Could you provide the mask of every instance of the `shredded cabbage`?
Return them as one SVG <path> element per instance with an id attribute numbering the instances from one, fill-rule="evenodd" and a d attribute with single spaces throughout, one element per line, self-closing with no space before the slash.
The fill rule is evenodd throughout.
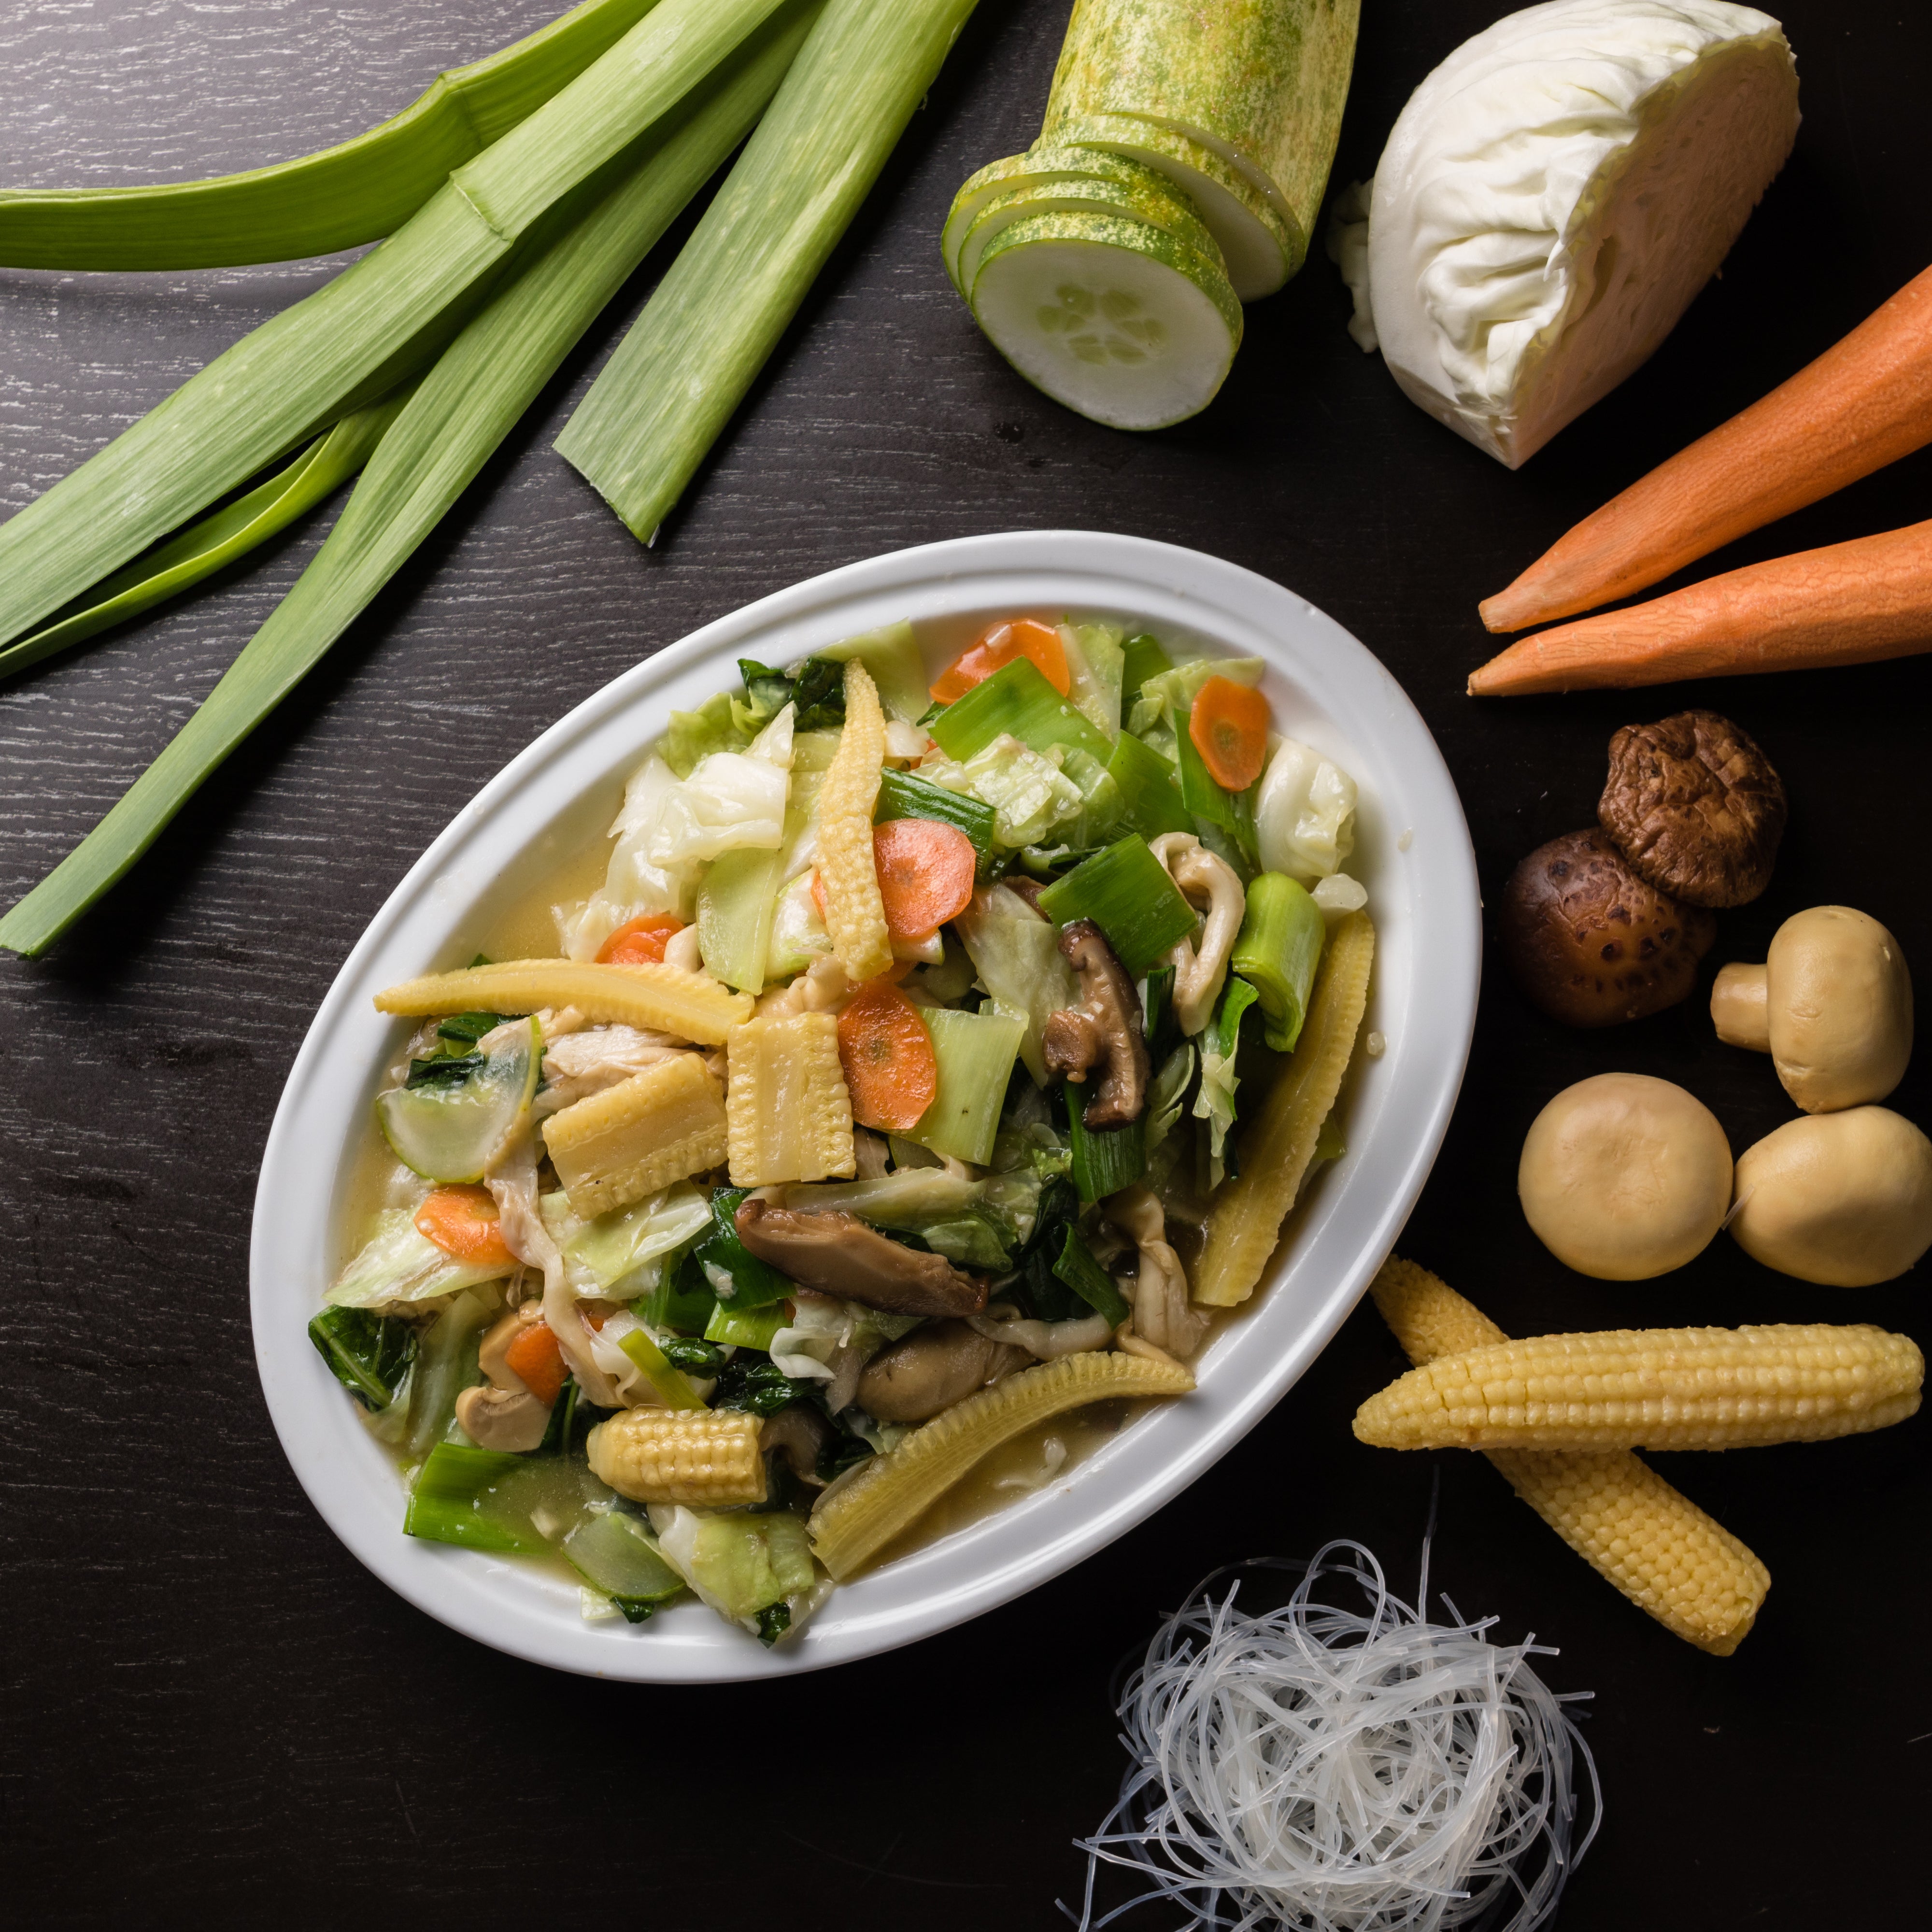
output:
<path id="1" fill-rule="evenodd" d="M 776 1332 L 769 1352 L 772 1364 L 788 1377 L 831 1382 L 837 1378 L 838 1366 L 833 1359 L 843 1351 L 852 1351 L 861 1361 L 920 1324 L 918 1317 L 893 1315 L 855 1303 L 820 1296 L 801 1295 L 795 1299 L 794 1322 Z"/>
<path id="2" fill-rule="evenodd" d="M 954 792 L 970 794 L 995 809 L 995 841 L 1011 850 L 1038 844 L 1057 826 L 1077 817 L 1085 809 L 1086 799 L 1079 786 L 1052 761 L 1010 735 L 1002 734 L 962 765 L 945 758 L 928 758 L 921 764 L 917 775 Z"/>
<path id="3" fill-rule="evenodd" d="M 650 862 L 645 848 L 665 800 L 679 788 L 680 780 L 663 759 L 653 754 L 627 783 L 623 802 L 609 834 L 618 841 L 608 864 L 605 882 L 568 926 L 565 949 L 573 960 L 592 961 L 612 933 L 629 920 L 650 914 L 668 914 L 688 923 L 693 916 L 698 868 L 694 864 L 661 867 Z"/>
<path id="4" fill-rule="evenodd" d="M 1171 734 L 1178 729 L 1177 720 L 1186 717 L 1202 686 L 1214 676 L 1251 687 L 1260 685 L 1265 668 L 1262 658 L 1216 658 L 1202 657 L 1188 660 L 1147 678 L 1142 683 L 1128 726 L 1133 734 L 1154 740 L 1154 734 L 1163 730 L 1171 736 L 1165 750 L 1172 755 Z"/>
<path id="5" fill-rule="evenodd" d="M 1358 787 L 1350 775 L 1312 748 L 1292 738 L 1284 738 L 1274 754 L 1263 778 L 1255 812 L 1258 853 L 1264 870 L 1281 872 L 1303 882 L 1333 874 L 1353 849 L 1353 818 L 1358 800 Z"/>
<path id="6" fill-rule="evenodd" d="M 566 1261 L 566 1272 L 580 1298 L 595 1297 L 628 1301 L 652 1292 L 661 1276 L 663 1257 L 682 1247 L 711 1224 L 711 1210 L 706 1198 L 690 1181 L 681 1181 L 640 1202 L 586 1222 L 571 1214 L 566 1196 L 560 1192 L 545 1195 L 540 1203 L 545 1221 Z"/>
<path id="7" fill-rule="evenodd" d="M 853 1182 L 794 1185 L 785 1190 L 785 1205 L 800 1210 L 844 1210 L 878 1227 L 918 1235 L 935 1252 L 960 1265 L 1003 1272 L 1011 1266 L 1011 1255 L 1032 1233 L 1042 1179 L 1030 1166 L 976 1180 L 936 1166 L 906 1167 L 875 1179 Z"/>
<path id="8" fill-rule="evenodd" d="M 1078 1004 L 1078 982 L 1058 947 L 1057 928 L 1034 914 L 1008 890 L 1001 888 L 996 894 L 978 893 L 953 923 L 982 983 L 1000 1011 L 1022 1019 L 1027 1028 L 1018 1051 L 1036 1086 L 1046 1087 L 1048 1076 L 1044 1058 L 1043 1030 L 1052 1013 Z M 1012 901 L 1016 916 L 1006 917 L 994 909 L 1002 899 Z"/>
<path id="9" fill-rule="evenodd" d="M 809 967 L 816 958 L 831 953 L 832 945 L 812 896 L 813 872 L 808 869 L 801 872 L 782 889 L 776 903 L 765 965 L 766 983 L 786 980 Z"/>
<path id="10" fill-rule="evenodd" d="M 686 779 L 658 795 L 651 821 L 640 826 L 644 857 L 656 867 L 680 866 L 711 859 L 734 848 L 778 849 L 784 842 L 794 746 L 794 708 L 788 704 L 744 752 L 714 752 L 703 758 Z"/>
<path id="11" fill-rule="evenodd" d="M 676 778 L 688 778 L 703 758 L 714 753 L 742 750 L 754 734 L 738 724 L 731 694 L 719 692 L 693 712 L 672 712 L 668 730 L 658 748 Z"/>
<path id="12" fill-rule="evenodd" d="M 423 1304 L 488 1281 L 501 1279 L 512 1270 L 500 1266 L 463 1262 L 452 1256 L 420 1232 L 408 1208 L 382 1211 L 376 1218 L 374 1233 L 346 1266 L 325 1298 L 331 1305 L 370 1309 Z"/>

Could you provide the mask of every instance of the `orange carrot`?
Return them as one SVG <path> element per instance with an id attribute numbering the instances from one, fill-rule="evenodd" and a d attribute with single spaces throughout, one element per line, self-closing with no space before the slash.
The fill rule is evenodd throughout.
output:
<path id="1" fill-rule="evenodd" d="M 897 988 L 880 978 L 862 986 L 838 1018 L 840 1056 L 856 1124 L 902 1132 L 914 1127 L 932 1102 L 938 1084 L 937 1063 L 929 1034 L 916 1009 Z"/>
<path id="2" fill-rule="evenodd" d="M 914 942 L 926 938 L 964 910 L 971 900 L 978 861 L 971 842 L 957 828 L 931 820 L 907 818 L 880 824 L 874 829 L 874 863 L 888 930 L 893 939 Z"/>
<path id="3" fill-rule="evenodd" d="M 1696 678 L 1869 662 L 1932 650 L 1932 520 L 1904 529 L 1778 559 L 1724 574 L 1643 604 L 1557 626 L 1517 641 L 1468 679 L 1470 695 L 1502 696 L 1595 688 L 1627 688 Z"/>
<path id="4" fill-rule="evenodd" d="M 1505 590 L 1480 605 L 1484 624 L 1492 632 L 1514 632 L 1634 594 L 1741 536 L 1814 502 L 1932 442 L 1932 268 L 1918 276 L 1839 343 L 1766 397 L 1669 460 L 1573 529 Z"/>
<path id="5" fill-rule="evenodd" d="M 546 1406 L 554 1402 L 561 1391 L 566 1373 L 566 1366 L 559 1343 L 548 1323 L 540 1319 L 521 1330 L 505 1350 L 504 1363 Z"/>
<path id="6" fill-rule="evenodd" d="M 1217 675 L 1206 680 L 1195 698 L 1189 719 L 1189 736 L 1216 783 L 1228 791 L 1244 792 L 1259 776 L 1265 763 L 1267 735 L 1272 718 L 1268 701 L 1258 690 Z"/>
<path id="7" fill-rule="evenodd" d="M 950 704 L 1018 656 L 1028 658 L 1062 697 L 1067 694 L 1070 681 L 1064 647 L 1055 628 L 1032 619 L 1018 619 L 991 626 L 974 644 L 952 662 L 932 687 L 932 695 L 936 702 Z"/>
<path id="8" fill-rule="evenodd" d="M 501 1266 L 506 1272 L 517 1267 L 517 1260 L 503 1240 L 497 1204 L 487 1189 L 480 1186 L 450 1185 L 434 1189 L 419 1206 L 413 1220 L 418 1230 L 445 1252 L 458 1259 L 482 1265 Z"/>
<path id="9" fill-rule="evenodd" d="M 645 915 L 620 926 L 610 934 L 596 955 L 597 963 L 626 964 L 662 962 L 668 940 L 682 928 L 682 922 L 667 914 Z"/>

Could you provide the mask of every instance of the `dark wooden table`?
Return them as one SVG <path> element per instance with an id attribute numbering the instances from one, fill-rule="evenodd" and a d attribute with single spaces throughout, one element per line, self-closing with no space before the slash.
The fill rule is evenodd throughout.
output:
<path id="1" fill-rule="evenodd" d="M 674 1691 L 553 1675 L 455 1636 L 389 1594 L 335 1544 L 292 1480 L 256 1390 L 244 1283 L 255 1169 L 288 1061 L 338 963 L 414 856 L 476 789 L 537 732 L 622 669 L 701 622 L 809 573 L 908 544 L 1012 526 L 1115 528 L 1213 550 L 1282 581 L 1346 624 L 1395 670 L 1431 723 L 1461 788 L 1490 894 L 1532 844 L 1590 821 L 1611 730 L 1696 702 L 1733 712 L 1784 770 L 1793 822 L 1769 893 L 1724 921 L 1717 958 L 1754 958 L 1791 910 L 1834 900 L 1870 910 L 1928 974 L 1927 662 L 1642 694 L 1477 705 L 1462 684 L 1486 647 L 1473 608 L 1580 514 L 1817 353 L 1932 259 L 1925 87 L 1932 22 L 1904 5 L 1792 0 L 1805 119 L 1796 153 L 1726 265 L 1650 366 L 1515 476 L 1431 423 L 1344 334 L 1346 298 L 1325 260 L 1258 307 L 1223 395 L 1195 422 L 1138 441 L 1064 413 L 1020 383 L 976 332 L 944 278 L 934 241 L 958 181 L 1035 132 L 1067 0 L 985 0 L 877 191 L 656 550 L 638 548 L 550 444 L 669 256 L 661 250 L 410 568 L 95 914 L 43 964 L 0 963 L 0 1198 L 5 1448 L 7 1916 L 18 1925 L 532 1922 L 619 1912 L 653 1927 L 1052 1925 L 1120 1774 L 1108 1680 L 1199 1576 L 1228 1560 L 1360 1538 L 1411 1585 L 1434 1469 L 1442 1477 L 1435 1576 L 1462 1608 L 1559 1645 L 1555 1688 L 1589 1690 L 1608 1819 L 1563 1909 L 1568 1928 L 1909 1922 L 1932 1750 L 1924 1419 L 1867 1440 L 1660 1462 L 1767 1561 L 1776 1581 L 1758 1629 L 1732 1660 L 1707 1658 L 1652 1624 L 1567 1552 L 1474 1456 L 1397 1457 L 1354 1443 L 1348 1418 L 1398 1363 L 1373 1312 L 1364 1310 L 1273 1416 L 1181 1499 L 1078 1570 L 974 1624 L 867 1664 L 771 1686 Z M 350 135 L 554 10 L 549 0 L 393 0 L 380 10 L 298 0 L 215 10 L 177 0 L 0 1 L 0 182 L 47 186 L 184 178 L 277 159 Z M 1712 1106 L 1740 1149 L 1790 1114 L 1767 1062 L 1717 1045 L 1700 1001 L 1615 1033 L 1571 1034 L 1536 1018 L 1492 970 L 1455 1126 L 1403 1244 L 1516 1331 L 1675 1322 L 1859 1318 L 1928 1336 L 1922 1278 L 1863 1292 L 1810 1288 L 1754 1266 L 1726 1240 L 1661 1282 L 1620 1287 L 1568 1274 L 1528 1233 L 1512 1192 L 1522 1132 L 1558 1088 L 1616 1067 L 1678 1079 Z M 186 604 L 0 689 L 0 890 L 10 903 L 76 842 L 183 721 L 315 549 L 314 524 Z M 333 264 L 96 280 L 0 271 L 0 514 L 10 514 Z M 1336 180 L 1366 176 L 1407 92 L 1497 2 L 1370 0 Z M 1905 524 L 1932 506 L 1926 454 L 1737 547 L 1739 560 Z M 1932 1118 L 1924 1052 L 1893 1104 Z"/>

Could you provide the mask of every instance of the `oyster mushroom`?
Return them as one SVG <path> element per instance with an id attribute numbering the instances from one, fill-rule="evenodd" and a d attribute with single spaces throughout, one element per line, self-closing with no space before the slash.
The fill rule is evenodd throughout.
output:
<path id="1" fill-rule="evenodd" d="M 1694 984 L 1698 962 L 1715 940 L 1716 923 L 1709 910 L 1678 902 L 1638 878 L 1600 830 L 1568 834 L 1535 850 L 1516 866 L 1504 890 L 1498 919 L 1502 948 L 1510 971 L 1527 998 L 1551 1017 L 1571 1025 L 1594 1028 L 1643 1017 L 1684 999 Z"/>
<path id="2" fill-rule="evenodd" d="M 1042 1032 L 1042 1048 L 1046 1065 L 1075 1084 L 1083 1084 L 1096 1066 L 1101 1070 L 1083 1118 L 1088 1129 L 1100 1130 L 1124 1126 L 1139 1118 L 1144 1106 L 1150 1070 L 1138 995 L 1119 961 L 1094 922 L 1081 919 L 1066 926 L 1060 932 L 1058 946 L 1079 978 L 1082 1004 L 1051 1014 Z"/>
<path id="3" fill-rule="evenodd" d="M 1191 1038 L 1206 1026 L 1226 980 L 1232 950 L 1240 930 L 1246 897 L 1239 879 L 1224 860 L 1206 850 L 1192 834 L 1166 833 L 1152 841 L 1150 848 L 1190 905 L 1206 916 L 1198 945 L 1191 938 L 1181 940 L 1161 962 L 1175 968 L 1173 997 L 1175 1014 L 1183 1034 Z"/>
<path id="4" fill-rule="evenodd" d="M 1598 807 L 1600 824 L 1636 874 L 1658 891 L 1690 904 L 1714 908 L 1739 905 L 1759 897 L 1768 884 L 1788 814 L 1785 792 L 1778 774 L 1756 742 L 1732 722 L 1714 712 L 1690 710 L 1651 724 L 1624 726 L 1610 740 L 1608 777 Z"/>
<path id="5" fill-rule="evenodd" d="M 1808 1114 L 1830 1112 L 1882 1100 L 1895 1089 L 1909 1063 L 1914 1040 L 1911 980 L 1898 941 L 1880 922 L 1850 908 L 1826 905 L 1799 912 L 1780 926 L 1763 964 L 1729 964 L 1719 970 L 1710 1006 L 1718 1036 L 1728 1043 L 1772 1053 L 1778 1076 L 1794 1101 Z"/>
<path id="6" fill-rule="evenodd" d="M 1030 1364 L 1034 1358 L 1025 1348 L 986 1337 L 964 1321 L 946 1321 L 917 1330 L 873 1356 L 860 1376 L 856 1400 L 866 1412 L 882 1423 L 907 1424 L 924 1421 L 999 1377 Z"/>
<path id="7" fill-rule="evenodd" d="M 464 1389 L 455 1399 L 456 1420 L 478 1448 L 524 1454 L 538 1446 L 548 1426 L 550 1405 L 541 1400 L 508 1365 L 507 1351 L 520 1334 L 542 1320 L 542 1303 L 532 1299 L 508 1312 L 486 1331 L 478 1346 L 478 1365 L 488 1379 L 486 1384 Z"/>
<path id="8" fill-rule="evenodd" d="M 739 1238 L 750 1252 L 807 1289 L 895 1313 L 924 1316 L 962 1316 L 980 1312 L 987 1301 L 987 1283 L 961 1271 L 940 1255 L 917 1251 L 890 1240 L 848 1211 L 787 1208 L 754 1196 L 740 1203 L 734 1222 Z"/>
<path id="9" fill-rule="evenodd" d="M 1145 1185 L 1136 1185 L 1109 1198 L 1106 1211 L 1108 1220 L 1133 1240 L 1139 1256 L 1139 1269 L 1132 1292 L 1132 1328 L 1138 1336 L 1173 1358 L 1185 1359 L 1199 1346 L 1212 1318 L 1209 1312 L 1192 1306 L 1186 1274 L 1178 1253 L 1166 1238 L 1166 1214 L 1157 1197 Z"/>

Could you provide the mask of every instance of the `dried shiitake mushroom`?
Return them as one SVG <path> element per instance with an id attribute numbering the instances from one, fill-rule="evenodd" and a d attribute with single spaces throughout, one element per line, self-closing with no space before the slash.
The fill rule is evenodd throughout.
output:
<path id="1" fill-rule="evenodd" d="M 1532 1001 L 1554 1018 L 1578 1027 L 1599 1027 L 1642 1017 L 1683 1000 L 1694 985 L 1698 962 L 1714 940 L 1717 924 L 1709 911 L 1681 903 L 1652 887 L 1633 872 L 1604 833 L 1594 830 L 1568 834 L 1532 851 L 1514 871 L 1503 894 L 1499 923 L 1504 956 L 1513 976 Z"/>
<path id="2" fill-rule="evenodd" d="M 1723 908 L 1744 904 L 1760 895 L 1768 884 L 1788 813 L 1782 781 L 1756 744 L 1734 722 L 1714 712 L 1691 710 L 1648 724 L 1624 726 L 1610 740 L 1608 778 L 1598 807 L 1600 825 L 1635 872 L 1656 890 L 1694 906 Z"/>

